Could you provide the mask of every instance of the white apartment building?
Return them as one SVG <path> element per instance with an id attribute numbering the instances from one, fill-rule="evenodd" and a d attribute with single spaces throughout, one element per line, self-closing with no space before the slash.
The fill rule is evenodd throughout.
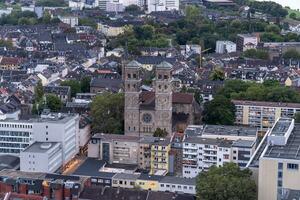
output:
<path id="1" fill-rule="evenodd" d="M 256 127 L 260 130 L 264 131 L 272 127 L 276 120 L 277 120 L 281 117 L 293 117 L 296 112 L 300 112 L 300 103 L 291 103 L 273 102 L 251 101 L 232 100 L 232 101 L 235 106 L 236 110 L 235 114 L 236 118 L 235 124 L 240 125 L 247 125 L 252 127 Z"/>
<path id="2" fill-rule="evenodd" d="M 237 52 L 236 51 L 236 44 L 234 42 L 228 41 L 217 41 L 216 44 L 216 53 L 222 54 L 227 53 Z"/>
<path id="3" fill-rule="evenodd" d="M 148 13 L 162 11 L 175 10 L 179 10 L 179 0 L 147 0 L 147 11 Z"/>
<path id="4" fill-rule="evenodd" d="M 32 172 L 38 172 L 53 173 L 61 167 L 63 163 L 63 153 L 61 143 L 55 142 L 35 142 L 22 152 L 20 154 L 20 169 L 21 171 Z"/>
<path id="5" fill-rule="evenodd" d="M 258 200 L 273 199 L 299 199 L 295 196 L 299 197 L 300 185 L 300 125 L 294 123 L 294 119 L 290 118 L 279 118 L 271 129 L 266 134 L 255 153 L 251 158 L 247 166 L 251 169 L 258 180 Z M 299 194 L 292 197 L 293 192 Z"/>
<path id="6" fill-rule="evenodd" d="M 249 49 L 253 49 L 257 47 L 259 40 L 257 36 L 256 35 L 246 34 L 238 34 L 237 37 L 237 51 L 241 51 L 241 52 L 245 51 Z"/>
<path id="7" fill-rule="evenodd" d="M 79 116 L 75 114 L 43 113 L 40 118 L 34 118 L 27 120 L 18 120 L 6 119 L 0 120 L 0 154 L 12 154 L 19 155 L 22 151 L 35 142 L 57 142 L 61 143 L 63 151 L 63 164 L 67 163 L 70 160 L 78 153 L 79 146 L 77 141 L 79 130 Z"/>
<path id="8" fill-rule="evenodd" d="M 255 150 L 255 146 L 257 139 L 257 129 L 249 127 L 228 126 L 212 125 L 207 125 L 202 128 L 200 127 L 188 127 L 185 133 L 185 137 L 183 141 L 183 154 L 182 163 L 183 173 L 183 177 L 191 178 L 195 177 L 202 171 L 206 171 L 210 167 L 214 165 L 221 166 L 225 163 L 229 162 L 233 162 L 237 164 L 241 167 L 245 167 L 248 162 L 253 154 Z"/>

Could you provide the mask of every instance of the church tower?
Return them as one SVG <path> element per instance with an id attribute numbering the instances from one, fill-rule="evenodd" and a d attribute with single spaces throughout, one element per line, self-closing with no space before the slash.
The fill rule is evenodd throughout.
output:
<path id="1" fill-rule="evenodd" d="M 141 79 L 140 74 L 141 64 L 134 60 L 133 60 L 126 65 L 124 69 L 124 84 L 125 96 L 124 117 L 124 126 L 125 134 L 128 135 L 136 135 L 136 137 L 139 133 L 139 98 L 141 91 L 140 86 L 141 88 Z"/>
<path id="2" fill-rule="evenodd" d="M 171 81 L 172 77 L 171 74 L 172 66 L 169 62 L 164 61 L 163 62 L 156 66 L 156 70 L 155 89 L 155 122 L 156 128 L 160 128 L 167 131 L 170 135 L 172 132 L 172 90 Z"/>

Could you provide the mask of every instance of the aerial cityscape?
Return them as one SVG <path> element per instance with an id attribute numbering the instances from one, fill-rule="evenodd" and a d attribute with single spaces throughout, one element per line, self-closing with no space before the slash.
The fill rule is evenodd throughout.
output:
<path id="1" fill-rule="evenodd" d="M 0 0 L 0 200 L 300 200 L 300 2 L 296 0 L 287 1 L 241 0 Z"/>

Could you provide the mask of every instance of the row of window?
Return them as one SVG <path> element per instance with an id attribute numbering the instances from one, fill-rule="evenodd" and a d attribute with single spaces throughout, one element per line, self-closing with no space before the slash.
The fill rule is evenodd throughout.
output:
<path id="1" fill-rule="evenodd" d="M 0 127 L 11 128 L 32 128 L 32 125 L 17 124 L 0 124 Z"/>
<path id="2" fill-rule="evenodd" d="M 194 188 L 191 186 L 187 187 L 189 186 L 184 186 L 182 187 L 181 185 L 177 185 L 177 189 L 183 189 L 181 188 L 186 189 L 192 190 Z M 166 184 L 167 185 L 163 184 L 160 184 L 160 187 L 164 187 L 171 188 L 169 187 L 174 188 L 176 188 L 176 185 L 172 185 Z"/>

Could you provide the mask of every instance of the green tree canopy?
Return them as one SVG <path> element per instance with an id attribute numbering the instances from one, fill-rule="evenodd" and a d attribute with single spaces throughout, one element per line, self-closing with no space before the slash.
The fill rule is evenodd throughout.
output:
<path id="1" fill-rule="evenodd" d="M 56 112 L 60 111 L 62 107 L 62 103 L 60 99 L 58 99 L 60 98 L 52 94 L 48 94 L 47 96 L 46 94 L 46 102 L 47 108 L 49 108 L 52 112 Z"/>
<path id="2" fill-rule="evenodd" d="M 220 68 L 217 68 L 213 69 L 213 70 L 210 75 L 210 79 L 215 81 L 217 80 L 221 80 L 221 81 L 225 80 L 225 75 L 224 71 Z"/>
<path id="3" fill-rule="evenodd" d="M 206 172 L 199 173 L 196 183 L 196 196 L 198 200 L 256 200 L 256 186 L 255 182 L 251 178 L 251 171 L 248 169 L 240 169 L 236 164 L 232 163 L 226 163 L 223 167 L 219 167 L 213 166 Z"/>
<path id="4" fill-rule="evenodd" d="M 269 24 L 271 25 L 266 26 L 265 30 L 266 32 L 270 32 L 274 33 L 279 34 L 281 30 L 280 29 L 277 25 L 273 24 Z"/>
<path id="5" fill-rule="evenodd" d="M 34 92 L 35 96 L 35 100 L 36 102 L 41 101 L 44 95 L 44 91 L 43 86 L 41 81 L 38 81 L 38 82 L 35 88 Z"/>
<path id="6" fill-rule="evenodd" d="M 211 101 L 207 102 L 204 104 L 203 117 L 203 121 L 207 124 L 214 124 L 229 125 L 233 125 L 235 120 L 235 107 L 233 103 L 227 98 L 223 96 L 215 96 L 215 98 Z"/>
<path id="7" fill-rule="evenodd" d="M 81 92 L 81 86 L 80 81 L 72 80 L 65 80 L 67 81 L 63 81 L 61 84 L 61 86 L 69 86 L 71 89 L 71 96 L 74 97 L 76 96 L 76 94 Z"/>
<path id="8" fill-rule="evenodd" d="M 295 49 L 291 49 L 287 50 L 283 55 L 283 58 L 286 59 L 300 59 L 300 52 L 299 52 Z"/>
<path id="9" fill-rule="evenodd" d="M 104 133 L 119 134 L 123 134 L 124 132 L 123 124 L 124 122 L 124 95 L 120 93 L 105 93 L 95 97 L 91 105 L 91 115 L 93 120 L 92 123 L 92 128 L 93 132 Z"/>
<path id="10" fill-rule="evenodd" d="M 185 8 L 185 16 L 187 17 L 185 17 L 187 21 L 194 21 L 194 22 L 199 20 L 200 16 L 200 11 L 199 7 L 198 7 L 194 5 L 187 5 Z"/>
<path id="11" fill-rule="evenodd" d="M 153 134 L 153 137 L 158 137 L 163 138 L 167 136 L 168 134 L 168 132 L 167 131 L 160 128 L 157 128 Z"/>
<path id="12" fill-rule="evenodd" d="M 268 60 L 269 58 L 269 53 L 266 51 L 258 49 L 249 49 L 247 50 L 246 50 L 243 54 L 244 57 L 248 58 L 259 59 Z"/>
<path id="13" fill-rule="evenodd" d="M 296 112 L 295 117 L 294 115 L 295 123 L 300 123 L 300 112 Z"/>

